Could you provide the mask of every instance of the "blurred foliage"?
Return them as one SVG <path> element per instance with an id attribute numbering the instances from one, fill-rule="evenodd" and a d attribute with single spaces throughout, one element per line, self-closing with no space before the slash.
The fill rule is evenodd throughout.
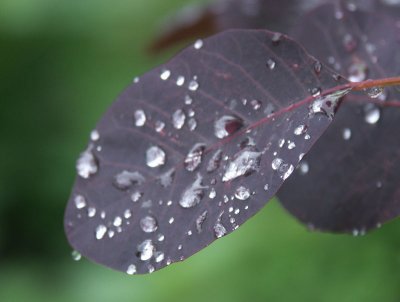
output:
<path id="1" fill-rule="evenodd" d="M 0 92 L 2 99 L 1 122 L 0 202 L 0 301 L 248 301 L 353 301 L 400 301 L 400 252 L 399 221 L 395 221 L 365 237 L 311 233 L 289 216 L 274 202 L 233 234 L 222 239 L 184 262 L 147 276 L 128 276 L 86 261 L 74 262 L 63 232 L 63 212 L 75 174 L 74 166 L 77 155 L 85 146 L 90 131 L 102 113 L 110 103 L 135 76 L 142 73 L 168 58 L 147 56 L 144 49 L 154 34 L 161 19 L 185 4 L 186 0 L 118 0 L 114 1 L 94 0 L 1 0 L 0 5 Z"/>

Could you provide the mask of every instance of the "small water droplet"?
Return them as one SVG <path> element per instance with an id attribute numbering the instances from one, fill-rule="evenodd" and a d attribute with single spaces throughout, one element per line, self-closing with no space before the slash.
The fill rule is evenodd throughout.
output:
<path id="1" fill-rule="evenodd" d="M 116 216 L 114 219 L 113 224 L 116 228 L 117 227 L 121 226 L 122 222 L 122 218 L 120 216 Z"/>
<path id="2" fill-rule="evenodd" d="M 203 40 L 199 39 L 195 41 L 194 46 L 195 49 L 199 49 L 202 48 L 203 44 Z"/>
<path id="3" fill-rule="evenodd" d="M 178 129 L 178 130 L 182 128 L 184 126 L 186 118 L 186 116 L 183 110 L 181 109 L 179 109 L 175 111 L 172 116 L 172 121 L 174 128 Z"/>
<path id="4" fill-rule="evenodd" d="M 83 152 L 80 155 L 80 156 L 77 161 L 76 165 L 76 169 L 79 176 L 83 178 L 87 179 L 98 171 L 98 165 L 97 160 L 94 155 L 92 151 L 93 145 L 89 145 L 87 149 Z"/>
<path id="5" fill-rule="evenodd" d="M 278 170 L 281 165 L 283 162 L 284 161 L 280 158 L 276 158 L 272 161 L 271 166 L 273 170 Z"/>
<path id="6" fill-rule="evenodd" d="M 204 211 L 196 220 L 196 228 L 198 233 L 201 233 L 202 232 L 202 228 L 203 224 L 207 217 L 208 212 L 206 211 Z"/>
<path id="7" fill-rule="evenodd" d="M 135 78 L 134 76 L 133 83 L 137 84 L 138 82 L 139 84 L 140 79 L 137 75 Z"/>
<path id="8" fill-rule="evenodd" d="M 384 90 L 384 88 L 382 87 L 373 87 L 368 89 L 367 88 L 366 92 L 370 98 L 378 98 L 383 94 Z"/>
<path id="9" fill-rule="evenodd" d="M 307 126 L 305 125 L 300 125 L 296 127 L 294 131 L 294 134 L 297 136 L 304 134 L 307 130 Z"/>
<path id="10" fill-rule="evenodd" d="M 113 184 L 119 189 L 122 190 L 126 190 L 130 188 L 132 186 L 138 184 L 136 185 L 141 185 L 145 180 L 145 179 L 141 173 L 137 172 L 132 172 L 124 170 L 115 176 Z"/>
<path id="11" fill-rule="evenodd" d="M 236 199 L 243 200 L 247 200 L 250 196 L 250 190 L 243 186 L 239 186 L 235 191 L 235 195 Z"/>
<path id="12" fill-rule="evenodd" d="M 196 119 L 192 118 L 191 117 L 188 121 L 188 126 L 190 131 L 194 131 L 197 127 L 197 123 Z"/>
<path id="13" fill-rule="evenodd" d="M 188 86 L 188 89 L 192 91 L 196 91 L 199 87 L 199 84 L 197 80 L 197 76 L 194 76 L 192 80 L 190 82 Z"/>
<path id="14" fill-rule="evenodd" d="M 365 118 L 365 122 L 372 125 L 377 123 L 380 119 L 380 110 L 376 105 L 372 104 L 366 104 L 364 107 Z"/>
<path id="15" fill-rule="evenodd" d="M 347 128 L 344 128 L 342 132 L 342 136 L 344 140 L 350 140 L 352 133 L 351 134 L 351 129 Z"/>
<path id="16" fill-rule="evenodd" d="M 191 105 L 193 101 L 193 100 L 189 95 L 185 95 L 185 100 L 184 101 L 186 105 Z"/>
<path id="17" fill-rule="evenodd" d="M 250 104 L 253 109 L 254 110 L 256 111 L 260 109 L 262 104 L 261 101 L 257 100 L 255 100 L 255 99 L 251 101 Z"/>
<path id="18" fill-rule="evenodd" d="M 74 261 L 78 261 L 81 260 L 82 256 L 81 255 L 78 251 L 74 250 L 73 250 L 71 254 L 72 258 Z"/>
<path id="19" fill-rule="evenodd" d="M 297 145 L 293 142 L 290 142 L 287 147 L 288 147 L 289 150 L 291 150 L 295 148 L 296 146 Z"/>
<path id="20" fill-rule="evenodd" d="M 237 178 L 241 176 L 246 176 L 258 170 L 260 166 L 261 157 L 262 153 L 257 151 L 252 148 L 245 148 L 237 153 L 234 157 L 232 161 L 228 164 L 222 179 L 223 183 Z"/>
<path id="21" fill-rule="evenodd" d="M 200 164 L 201 164 L 202 160 L 203 153 L 206 147 L 205 144 L 201 143 L 197 143 L 191 148 L 186 157 L 184 161 L 184 166 L 187 170 L 192 172 L 193 171 L 197 169 Z"/>
<path id="22" fill-rule="evenodd" d="M 275 68 L 276 64 L 276 63 L 273 59 L 269 58 L 267 61 L 267 67 L 271 70 L 273 70 Z"/>
<path id="23" fill-rule="evenodd" d="M 140 127 L 144 126 L 146 122 L 146 115 L 144 111 L 139 109 L 140 110 L 136 110 L 134 113 L 135 126 Z"/>
<path id="24" fill-rule="evenodd" d="M 163 234 L 158 234 L 157 236 L 157 240 L 160 242 L 164 241 L 165 237 Z"/>
<path id="25" fill-rule="evenodd" d="M 239 118 L 235 116 L 225 115 L 224 115 L 215 121 L 214 126 L 214 133 L 216 137 L 222 139 L 229 136 L 236 132 L 241 128 L 243 127 L 243 121 Z"/>
<path id="26" fill-rule="evenodd" d="M 360 82 L 365 80 L 367 76 L 368 70 L 368 68 L 365 62 L 361 61 L 356 61 L 349 66 L 348 71 L 348 80 L 351 82 Z"/>
<path id="27" fill-rule="evenodd" d="M 343 40 L 343 45 L 346 51 L 349 52 L 353 52 L 357 47 L 357 41 L 352 35 L 347 33 L 347 34 L 344 35 Z"/>
<path id="28" fill-rule="evenodd" d="M 306 175 L 309 171 L 309 165 L 308 163 L 304 161 L 305 162 L 301 162 L 299 166 L 299 173 L 302 175 Z"/>
<path id="29" fill-rule="evenodd" d="M 93 207 L 89 207 L 87 210 L 87 214 L 89 218 L 91 218 L 95 216 L 96 212 L 96 208 Z"/>
<path id="30" fill-rule="evenodd" d="M 138 191 L 136 191 L 131 194 L 131 199 L 133 202 L 137 202 L 143 195 L 143 193 Z"/>
<path id="31" fill-rule="evenodd" d="M 315 88 L 312 88 L 309 90 L 312 96 L 315 97 L 319 96 L 321 93 L 321 88 L 317 87 L 313 87 Z"/>
<path id="32" fill-rule="evenodd" d="M 149 167 L 153 168 L 158 167 L 165 164 L 166 157 L 165 153 L 160 147 L 156 146 L 151 146 L 146 152 L 146 163 Z"/>
<path id="33" fill-rule="evenodd" d="M 74 199 L 75 206 L 77 209 L 81 209 L 85 207 L 86 207 L 86 199 L 81 195 L 76 195 Z"/>
<path id="34" fill-rule="evenodd" d="M 171 217 L 168 222 L 170 223 L 168 224 L 172 224 L 174 221 L 174 217 Z"/>
<path id="35" fill-rule="evenodd" d="M 106 226 L 101 224 L 96 227 L 95 236 L 97 240 L 99 240 L 103 238 L 107 231 L 107 227 Z"/>
<path id="36" fill-rule="evenodd" d="M 155 251 L 155 247 L 152 241 L 153 240 L 147 239 L 145 240 L 137 246 L 138 254 L 139 258 L 143 261 L 146 261 L 151 259 L 152 258 Z"/>
<path id="37" fill-rule="evenodd" d="M 207 165 L 207 172 L 210 173 L 214 172 L 215 171 L 219 168 L 222 158 L 222 152 L 221 150 L 217 150 L 212 156 L 209 161 Z"/>
<path id="38" fill-rule="evenodd" d="M 124 217 L 125 219 L 129 219 L 132 215 L 132 214 L 131 210 L 127 209 L 124 211 Z"/>
<path id="39" fill-rule="evenodd" d="M 162 187 L 166 188 L 170 186 L 172 183 L 174 179 L 175 175 L 175 170 L 176 169 L 172 168 L 171 169 L 161 175 L 160 174 L 159 181 Z"/>
<path id="40" fill-rule="evenodd" d="M 162 262 L 164 259 L 164 253 L 160 251 L 156 251 L 154 254 L 155 261 L 158 263 Z"/>
<path id="41" fill-rule="evenodd" d="M 99 132 L 95 129 L 96 130 L 91 131 L 90 136 L 90 137 L 92 141 L 96 141 L 99 140 L 100 136 Z"/>
<path id="42" fill-rule="evenodd" d="M 176 85 L 179 86 L 183 86 L 185 81 L 185 78 L 182 76 L 178 76 L 177 80 L 176 81 Z"/>
<path id="43" fill-rule="evenodd" d="M 166 80 L 170 77 L 171 73 L 169 70 L 163 70 L 160 75 L 160 78 L 165 81 Z"/>
<path id="44" fill-rule="evenodd" d="M 264 186 L 264 190 L 267 191 L 269 190 L 269 184 L 265 184 Z"/>
<path id="45" fill-rule="evenodd" d="M 155 128 L 156 132 L 160 133 L 161 132 L 163 131 L 165 127 L 165 123 L 161 121 L 156 121 L 155 124 Z"/>
<path id="46" fill-rule="evenodd" d="M 158 227 L 157 222 L 155 218 L 151 216 L 144 216 L 140 221 L 140 226 L 143 231 L 147 233 L 151 233 L 156 231 Z"/>
<path id="47" fill-rule="evenodd" d="M 272 37 L 271 39 L 273 44 L 276 45 L 278 45 L 280 43 L 282 36 L 282 34 L 280 33 L 275 32 Z"/>
<path id="48" fill-rule="evenodd" d="M 348 93 L 351 89 L 343 89 L 327 95 L 316 98 L 309 108 L 310 112 L 310 116 L 314 116 L 316 114 L 323 114 L 332 120 L 335 114 L 341 98 Z"/>
<path id="49" fill-rule="evenodd" d="M 216 238 L 220 238 L 224 236 L 227 232 L 225 227 L 222 225 L 220 221 L 218 221 L 214 226 L 214 234 Z"/>
<path id="50" fill-rule="evenodd" d="M 132 275 L 136 273 L 136 266 L 134 264 L 130 264 L 127 269 L 126 272 L 128 275 Z"/>
<path id="51" fill-rule="evenodd" d="M 189 186 L 186 188 L 182 195 L 180 200 L 179 201 L 180 206 L 184 208 L 190 208 L 196 206 L 201 201 L 204 196 L 204 189 L 207 189 L 208 187 L 202 185 L 202 178 L 200 174 L 197 174 L 195 181 Z"/>
<path id="52" fill-rule="evenodd" d="M 209 197 L 210 199 L 214 199 L 216 196 L 216 190 L 213 188 L 212 188 L 209 193 Z"/>
<path id="53" fill-rule="evenodd" d="M 279 148 L 282 148 L 284 145 L 286 141 L 284 140 L 286 139 L 281 138 L 283 139 L 279 139 L 278 144 Z"/>

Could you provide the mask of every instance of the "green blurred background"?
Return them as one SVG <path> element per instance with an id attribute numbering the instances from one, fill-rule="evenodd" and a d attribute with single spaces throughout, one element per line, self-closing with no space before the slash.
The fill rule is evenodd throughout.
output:
<path id="1" fill-rule="evenodd" d="M 161 20 L 185 4 L 186 0 L 0 0 L 0 94 L 2 98 L 0 150 L 0 301 L 203 301 L 375 301 L 400 301 L 400 220 L 390 223 L 366 236 L 358 237 L 312 233 L 284 212 L 277 202 L 273 201 L 262 211 L 237 231 L 183 262 L 146 276 L 129 276 L 83 260 L 74 262 L 63 232 L 63 212 L 75 174 L 74 166 L 77 155 L 85 147 L 89 133 L 100 116 L 118 94 L 138 75 L 167 59 L 167 56 L 147 56 L 144 49 L 156 32 Z"/>

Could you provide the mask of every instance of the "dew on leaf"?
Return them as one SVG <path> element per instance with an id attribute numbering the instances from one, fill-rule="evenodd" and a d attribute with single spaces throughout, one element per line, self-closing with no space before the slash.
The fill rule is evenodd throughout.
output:
<path id="1" fill-rule="evenodd" d="M 182 76 L 178 76 L 177 80 L 176 81 L 176 85 L 179 86 L 183 86 L 184 82 L 185 82 L 185 78 Z"/>
<path id="2" fill-rule="evenodd" d="M 163 131 L 165 127 L 165 123 L 161 121 L 156 121 L 155 124 L 155 128 L 156 132 L 161 132 Z"/>
<path id="3" fill-rule="evenodd" d="M 236 199 L 241 200 L 247 200 L 250 196 L 250 190 L 247 188 L 243 186 L 239 186 L 235 191 L 235 195 Z"/>
<path id="4" fill-rule="evenodd" d="M 166 159 L 166 155 L 165 153 L 160 147 L 156 146 L 151 146 L 146 152 L 146 165 L 152 168 L 158 167 L 165 164 Z"/>
<path id="5" fill-rule="evenodd" d="M 365 62 L 361 61 L 356 61 L 351 64 L 348 69 L 348 80 L 351 82 L 359 82 L 364 81 L 367 77 L 368 68 Z"/>
<path id="6" fill-rule="evenodd" d="M 164 173 L 160 175 L 159 180 L 161 186 L 165 188 L 170 186 L 172 183 L 174 179 L 175 175 L 175 168 L 171 168 L 171 169 Z"/>
<path id="7" fill-rule="evenodd" d="M 383 93 L 384 92 L 384 88 L 382 87 L 376 86 L 378 87 L 373 87 L 366 90 L 367 95 L 371 98 L 379 98 Z"/>
<path id="8" fill-rule="evenodd" d="M 227 232 L 225 227 L 224 227 L 220 221 L 219 221 L 214 225 L 213 230 L 214 228 L 214 234 L 216 238 L 220 238 L 224 236 Z"/>
<path id="9" fill-rule="evenodd" d="M 243 122 L 240 118 L 233 116 L 228 115 L 224 115 L 215 121 L 214 126 L 214 133 L 216 137 L 222 139 L 229 136 L 236 132 L 241 128 L 243 127 Z"/>
<path id="10" fill-rule="evenodd" d="M 197 123 L 196 119 L 192 118 L 191 117 L 188 121 L 188 126 L 190 131 L 194 131 L 197 127 Z"/>
<path id="11" fill-rule="evenodd" d="M 349 52 L 353 52 L 357 47 L 357 42 L 355 38 L 350 34 L 349 35 L 348 33 L 344 35 L 343 40 L 343 45 L 346 51 Z"/>
<path id="12" fill-rule="evenodd" d="M 206 147 L 205 144 L 201 143 L 196 143 L 190 150 L 186 156 L 184 162 L 184 167 L 189 171 L 193 171 L 197 169 L 200 164 L 201 164 L 202 160 L 203 153 Z"/>
<path id="13" fill-rule="evenodd" d="M 284 161 L 280 158 L 276 158 L 272 161 L 271 166 L 273 170 L 278 170 L 281 165 L 283 162 Z"/>
<path id="14" fill-rule="evenodd" d="M 160 242 L 164 241 L 165 237 L 163 234 L 158 234 L 157 236 L 157 240 Z"/>
<path id="15" fill-rule="evenodd" d="M 135 126 L 140 127 L 144 126 L 146 122 L 146 115 L 144 111 L 140 109 L 134 112 L 134 120 Z"/>
<path id="16" fill-rule="evenodd" d="M 88 207 L 87 212 L 88 217 L 91 218 L 95 216 L 96 212 L 96 208 L 92 207 Z"/>
<path id="17" fill-rule="evenodd" d="M 160 251 L 156 251 L 154 254 L 155 261 L 158 263 L 159 263 L 164 260 L 164 253 Z"/>
<path id="18" fill-rule="evenodd" d="M 209 193 L 209 197 L 210 199 L 214 199 L 216 196 L 216 190 L 213 188 L 212 188 Z"/>
<path id="19" fill-rule="evenodd" d="M 276 33 L 278 32 L 274 33 L 271 39 L 274 45 L 278 45 L 280 43 L 282 36 L 282 34 L 280 33 Z"/>
<path id="20" fill-rule="evenodd" d="M 195 49 L 199 49 L 202 48 L 203 44 L 203 40 L 199 39 L 195 41 L 194 46 Z"/>
<path id="21" fill-rule="evenodd" d="M 82 256 L 81 255 L 78 251 L 74 250 L 71 252 L 71 256 L 74 261 L 78 261 L 81 260 Z"/>
<path id="22" fill-rule="evenodd" d="M 196 91 L 198 89 L 199 85 L 198 81 L 197 80 L 197 76 L 194 76 L 192 80 L 189 82 L 188 89 L 192 91 Z"/>
<path id="23" fill-rule="evenodd" d="M 143 193 L 138 191 L 134 191 L 131 195 L 131 199 L 133 202 L 137 202 L 143 195 Z"/>
<path id="24" fill-rule="evenodd" d="M 342 132 L 342 136 L 344 140 L 350 140 L 352 134 L 351 129 L 347 128 L 344 128 Z"/>
<path id="25" fill-rule="evenodd" d="M 121 226 L 122 222 L 122 220 L 120 216 L 116 216 L 114 219 L 113 224 L 116 228 L 117 227 Z"/>
<path id="26" fill-rule="evenodd" d="M 260 164 L 261 158 L 262 153 L 257 151 L 252 148 L 245 148 L 237 153 L 234 157 L 232 161 L 228 164 L 223 176 L 222 181 L 225 182 L 235 179 L 241 176 L 246 176 L 256 171 L 260 168 Z"/>
<path id="27" fill-rule="evenodd" d="M 298 169 L 300 174 L 302 175 L 306 175 L 309 171 L 309 164 L 307 162 L 303 161 L 304 162 L 301 162 Z"/>
<path id="28" fill-rule="evenodd" d="M 292 174 L 294 170 L 294 166 L 290 164 L 284 163 L 282 164 L 281 164 L 279 168 L 279 172 L 281 173 L 280 177 L 284 180 L 285 180 Z"/>
<path id="29" fill-rule="evenodd" d="M 169 70 L 165 70 L 161 72 L 160 77 L 161 79 L 165 81 L 166 80 L 170 77 L 171 73 Z"/>
<path id="30" fill-rule="evenodd" d="M 99 140 L 100 136 L 99 132 L 96 130 L 92 130 L 94 131 L 91 131 L 90 135 L 90 139 L 93 141 L 95 141 Z"/>
<path id="31" fill-rule="evenodd" d="M 300 125 L 296 127 L 294 131 L 294 134 L 297 136 L 301 135 L 307 131 L 307 126 L 305 125 Z"/>
<path id="32" fill-rule="evenodd" d="M 179 109 L 175 111 L 172 116 L 172 123 L 174 128 L 179 130 L 180 129 L 184 126 L 186 118 L 186 116 L 183 110 L 181 109 Z"/>
<path id="33" fill-rule="evenodd" d="M 372 104 L 366 104 L 364 107 L 365 118 L 365 122 L 372 125 L 377 123 L 379 121 L 380 117 L 380 110 L 376 105 Z"/>
<path id="34" fill-rule="evenodd" d="M 92 151 L 93 145 L 89 145 L 87 149 L 83 152 L 80 155 L 80 156 L 77 161 L 76 165 L 76 169 L 79 176 L 83 178 L 87 179 L 98 171 L 98 165 L 97 160 L 94 155 Z"/>
<path id="35" fill-rule="evenodd" d="M 125 190 L 129 189 L 132 186 L 136 184 L 141 185 L 145 180 L 144 176 L 140 173 L 136 171 L 132 172 L 124 170 L 118 174 L 114 177 L 114 181 L 113 183 L 118 189 Z"/>
<path id="36" fill-rule="evenodd" d="M 202 178 L 200 174 L 197 174 L 195 180 L 191 185 L 186 188 L 181 197 L 179 201 L 180 206 L 184 208 L 190 208 L 196 206 L 201 201 L 204 196 L 204 189 L 206 189 L 209 187 L 202 185 Z"/>
<path id="37" fill-rule="evenodd" d="M 141 260 L 144 261 L 150 260 L 152 258 L 155 251 L 155 247 L 151 239 L 147 239 L 145 240 L 137 246 L 138 255 Z"/>
<path id="38" fill-rule="evenodd" d="M 136 266 L 134 264 L 130 264 L 127 269 L 126 272 L 128 275 L 132 275 L 136 273 Z"/>
<path id="39" fill-rule="evenodd" d="M 81 195 L 76 195 L 74 199 L 75 206 L 77 209 L 81 209 L 85 207 L 86 207 L 86 199 Z"/>
<path id="40" fill-rule="evenodd" d="M 202 214 L 197 217 L 196 222 L 196 228 L 198 233 L 201 233 L 202 231 L 203 224 L 207 217 L 208 212 L 206 211 L 205 210 Z"/>
<path id="41" fill-rule="evenodd" d="M 267 61 L 267 63 L 266 63 L 268 68 L 271 70 L 275 70 L 274 69 L 276 65 L 276 63 L 273 59 L 269 58 Z"/>
<path id="42" fill-rule="evenodd" d="M 184 101 L 186 105 L 191 105 L 193 101 L 193 100 L 189 95 L 185 95 Z"/>
<path id="43" fill-rule="evenodd" d="M 288 143 L 288 149 L 291 150 L 295 148 L 296 146 L 297 145 L 293 142 L 289 142 L 291 143 Z"/>
<path id="44" fill-rule="evenodd" d="M 151 216 L 144 216 L 140 221 L 140 226 L 143 231 L 147 233 L 151 233 L 156 231 L 158 227 L 157 222 L 155 218 Z"/>
<path id="45" fill-rule="evenodd" d="M 95 236 L 97 240 L 99 240 L 103 238 L 107 231 L 107 227 L 106 226 L 101 224 L 96 227 Z"/>
<path id="46" fill-rule="evenodd" d="M 256 101 L 255 99 L 251 101 L 250 104 L 253 109 L 254 111 L 255 109 L 255 111 L 260 109 L 262 104 L 261 101 L 257 100 Z"/>

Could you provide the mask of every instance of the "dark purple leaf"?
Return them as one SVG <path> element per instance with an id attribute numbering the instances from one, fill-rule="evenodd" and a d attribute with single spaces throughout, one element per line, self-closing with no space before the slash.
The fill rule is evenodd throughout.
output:
<path id="1" fill-rule="evenodd" d="M 375 91 L 375 105 L 367 94 L 353 94 L 346 96 L 332 124 L 327 131 L 305 157 L 293 177 L 285 183 L 278 195 L 284 207 L 303 222 L 316 229 L 338 232 L 349 232 L 356 235 L 376 227 L 400 214 L 400 142 L 398 138 L 400 115 L 400 108 L 387 106 L 388 102 L 400 99 L 399 92 L 394 89 L 386 89 L 381 95 Z M 371 78 L 394 76 L 400 73 L 399 23 L 380 13 L 360 11 L 350 11 L 344 6 L 339 13 L 332 4 L 321 7 L 305 17 L 296 29 L 294 35 L 311 53 L 353 81 L 359 81 Z"/>
<path id="2" fill-rule="evenodd" d="M 326 67 L 322 67 L 296 43 L 288 38 L 266 31 L 235 30 L 222 33 L 191 46 L 166 64 L 138 78 L 117 100 L 99 122 L 87 149 L 80 157 L 77 164 L 78 175 L 65 214 L 65 230 L 71 245 L 88 258 L 118 270 L 139 273 L 147 273 L 188 257 L 217 239 L 233 231 L 263 207 L 290 175 L 299 161 L 329 125 L 342 95 L 345 82 Z"/>

